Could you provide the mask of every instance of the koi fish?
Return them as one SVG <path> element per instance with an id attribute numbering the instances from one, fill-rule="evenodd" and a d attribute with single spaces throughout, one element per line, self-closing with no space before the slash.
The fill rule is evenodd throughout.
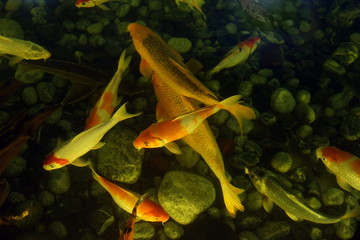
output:
<path id="1" fill-rule="evenodd" d="M 134 239 L 133 234 L 134 236 L 134 228 L 135 222 L 137 215 L 137 209 L 140 204 L 146 199 L 150 196 L 148 195 L 150 194 L 146 193 L 139 198 L 135 205 L 133 209 L 130 217 L 128 221 L 124 230 L 120 234 L 119 240 L 132 240 Z"/>
<path id="2" fill-rule="evenodd" d="M 195 9 L 194 8 L 200 12 L 203 16 L 206 21 L 206 17 L 205 15 L 201 9 L 202 5 L 206 2 L 203 0 L 175 0 L 175 4 L 176 2 L 177 6 L 179 6 L 181 2 L 182 2 L 188 5 L 191 10 Z"/>
<path id="3" fill-rule="evenodd" d="M 100 142 L 100 141 L 105 134 L 120 121 L 137 116 L 142 113 L 130 114 L 126 112 L 125 104 L 123 104 L 111 118 L 104 122 L 94 127 L 84 131 L 79 134 L 58 147 L 44 160 L 43 166 L 45 170 L 54 170 L 65 166 L 71 164 L 78 166 L 84 166 L 88 164 L 88 162 L 82 160 L 79 158 L 91 150 L 102 148 L 101 147 L 106 143 Z"/>
<path id="4" fill-rule="evenodd" d="M 24 210 L 21 214 L 17 215 L 14 215 L 0 216 L 0 225 L 14 225 L 16 222 L 21 220 L 28 216 L 30 214 L 28 210 Z"/>
<path id="5" fill-rule="evenodd" d="M 256 0 L 239 0 L 239 2 L 244 11 L 245 11 L 253 18 L 261 22 L 270 22 L 271 20 L 269 14 L 265 9 L 265 8 L 260 5 Z"/>
<path id="6" fill-rule="evenodd" d="M 199 81 L 187 67 L 184 63 L 181 55 L 171 48 L 157 35 L 149 29 L 136 23 L 131 23 L 128 27 L 134 46 L 141 57 L 140 70 L 145 77 L 150 78 L 150 76 L 154 76 L 167 82 L 170 88 L 175 90 L 176 94 L 195 99 L 204 104 L 210 106 L 218 104 L 219 102 L 215 94 Z M 255 119 L 255 113 L 251 108 L 238 104 L 226 108 L 237 120 L 242 130 L 242 119 Z"/>
<path id="7" fill-rule="evenodd" d="M 263 194 L 265 198 L 263 202 L 264 208 L 267 212 L 270 212 L 272 208 L 274 203 L 284 210 L 289 217 L 295 221 L 298 221 L 304 219 L 313 222 L 324 224 L 330 224 L 338 222 L 345 219 L 356 217 L 360 215 L 360 205 L 351 210 L 347 210 L 343 216 L 334 216 L 318 212 L 309 207 L 305 204 L 305 200 L 292 193 L 290 189 L 280 182 L 272 172 L 256 167 L 249 167 L 244 170 L 249 176 L 256 189 Z"/>
<path id="8" fill-rule="evenodd" d="M 237 211 L 244 211 L 244 208 L 238 195 L 241 194 L 244 190 L 231 185 L 225 174 L 225 169 L 222 156 L 214 136 L 206 120 L 204 120 L 197 129 L 196 129 L 190 134 L 183 138 L 184 142 L 188 144 L 192 148 L 201 155 L 220 182 L 224 201 L 226 208 L 231 216 L 235 217 Z M 152 79 L 156 95 L 159 100 L 156 110 L 156 119 L 167 119 L 199 109 L 198 105 L 191 99 L 179 94 L 168 85 L 168 81 L 158 78 L 158 75 L 153 75 Z"/>
<path id="9" fill-rule="evenodd" d="M 49 52 L 44 48 L 40 46 L 33 42 L 15 38 L 7 37 L 0 35 L 0 54 L 7 54 L 15 56 L 11 58 L 9 62 L 10 65 L 13 65 L 23 60 L 24 59 L 31 60 L 48 59 L 51 55 L 51 53 Z"/>
<path id="10" fill-rule="evenodd" d="M 177 117 L 155 123 L 140 133 L 133 143 L 136 149 L 140 150 L 142 148 L 156 148 L 165 146 L 168 150 L 176 154 L 181 154 L 181 151 L 177 145 L 172 141 L 178 140 L 190 134 L 208 117 L 214 114 L 220 110 L 225 108 L 229 105 L 233 105 L 238 103 L 241 96 L 239 95 L 235 95 L 224 100 L 214 106 L 205 107 L 188 113 L 183 114 Z"/>
<path id="11" fill-rule="evenodd" d="M 256 49 L 261 40 L 259 37 L 253 37 L 241 42 L 230 50 L 225 56 L 223 60 L 211 70 L 210 69 L 209 76 L 210 76 L 215 73 L 216 73 L 225 68 L 228 68 L 233 67 L 239 64 L 244 64 L 248 58 Z"/>
<path id="12" fill-rule="evenodd" d="M 110 10 L 104 3 L 111 1 L 113 0 L 77 0 L 75 4 L 77 8 L 89 8 L 97 6 L 103 10 Z"/>
<path id="13" fill-rule="evenodd" d="M 91 111 L 88 118 L 87 117 L 86 123 L 85 130 L 93 127 L 109 119 L 115 108 L 118 103 L 117 97 L 117 93 L 119 85 L 122 79 L 122 75 L 128 66 L 132 58 L 130 57 L 125 58 L 126 51 L 124 50 L 121 55 L 119 61 L 117 70 L 113 77 L 105 89 L 94 107 Z"/>
<path id="14" fill-rule="evenodd" d="M 127 212 L 131 213 L 139 200 L 141 199 L 140 195 L 134 192 L 125 189 L 111 182 L 97 174 L 95 170 L 93 169 L 91 164 L 89 166 L 92 171 L 92 176 L 100 185 L 106 189 L 113 199 L 116 204 L 121 208 Z M 137 208 L 137 216 L 141 219 L 146 221 L 155 222 L 166 222 L 169 218 L 169 216 L 162 207 L 150 199 L 142 199 Z"/>
<path id="15" fill-rule="evenodd" d="M 316 149 L 316 154 L 317 158 L 322 160 L 325 165 L 336 177 L 338 184 L 345 190 L 351 192 L 352 190 L 350 186 L 359 191 L 360 191 L 360 158 L 349 153 L 332 146 L 322 147 Z"/>

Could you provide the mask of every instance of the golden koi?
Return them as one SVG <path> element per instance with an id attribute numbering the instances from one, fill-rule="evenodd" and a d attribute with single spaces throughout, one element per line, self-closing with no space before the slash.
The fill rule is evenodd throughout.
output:
<path id="1" fill-rule="evenodd" d="M 15 56 L 11 58 L 9 62 L 10 65 L 13 65 L 23 60 L 24 59 L 31 60 L 48 59 L 51 55 L 51 53 L 49 52 L 44 48 L 30 41 L 15 38 L 7 37 L 0 35 L 0 54 L 8 54 L 13 55 Z"/>
<path id="2" fill-rule="evenodd" d="M 140 204 L 146 199 L 150 196 L 148 195 L 150 194 L 146 193 L 139 198 L 135 205 L 133 209 L 130 217 L 128 221 L 124 230 L 125 231 L 121 231 L 120 235 L 119 240 L 133 240 L 134 238 L 134 228 L 135 222 L 137 215 L 137 209 Z"/>
<path id="3" fill-rule="evenodd" d="M 130 214 L 133 211 L 134 207 L 140 198 L 140 195 L 131 191 L 125 189 L 111 182 L 97 174 L 90 163 L 89 167 L 91 168 L 93 178 L 103 187 L 104 187 L 111 196 L 116 204 L 121 208 Z M 144 199 L 141 203 L 137 208 L 137 216 L 141 219 L 146 221 L 155 222 L 166 222 L 169 218 L 169 216 L 163 208 L 159 205 L 150 199 Z"/>
<path id="4" fill-rule="evenodd" d="M 205 107 L 170 119 L 161 121 L 153 124 L 149 127 L 140 133 L 136 140 L 133 143 L 135 147 L 139 150 L 142 148 L 156 148 L 165 146 L 168 150 L 176 154 L 181 154 L 181 151 L 177 145 L 173 142 L 182 138 L 190 134 L 208 117 L 216 113 L 220 110 L 226 108 L 226 106 L 230 106 L 238 103 L 241 96 L 239 95 L 235 95 L 224 100 L 214 106 Z"/>
<path id="5" fill-rule="evenodd" d="M 117 97 L 117 93 L 119 85 L 122 79 L 122 75 L 128 66 L 131 60 L 131 56 L 125 58 L 126 51 L 124 50 L 121 55 L 119 61 L 117 70 L 113 77 L 105 89 L 94 107 L 91 111 L 88 118 L 87 117 L 86 123 L 85 130 L 93 127 L 109 119 L 115 108 L 118 103 Z"/>
<path id="6" fill-rule="evenodd" d="M 75 4 L 77 8 L 89 8 L 97 6 L 103 10 L 110 10 L 104 3 L 111 1 L 113 0 L 77 0 Z"/>
<path id="7" fill-rule="evenodd" d="M 205 15 L 201 9 L 202 6 L 205 2 L 205 0 L 175 0 L 175 4 L 176 2 L 177 6 L 179 6 L 181 2 L 182 2 L 188 5 L 191 10 L 195 9 L 194 8 L 200 12 L 203 16 L 206 21 L 206 17 Z"/>
<path id="8" fill-rule="evenodd" d="M 284 210 L 289 217 L 295 221 L 298 221 L 304 219 L 313 222 L 324 224 L 330 224 L 338 222 L 344 219 L 352 218 L 360 215 L 360 205 L 351 210 L 346 212 L 343 216 L 333 216 L 323 213 L 317 212 L 305 204 L 305 200 L 292 193 L 290 189 L 280 182 L 276 177 L 276 175 L 264 169 L 256 167 L 249 167 L 244 170 L 249 176 L 256 189 L 266 197 L 263 202 L 264 208 L 267 212 L 270 212 L 272 208 L 274 203 Z"/>
<path id="9" fill-rule="evenodd" d="M 141 57 L 140 72 L 146 77 L 154 76 L 167 82 L 170 88 L 174 89 L 176 93 L 187 97 L 195 99 L 204 104 L 210 106 L 218 104 L 219 102 L 215 94 L 202 84 L 187 67 L 184 63 L 181 55 L 172 49 L 157 35 L 149 29 L 136 23 L 130 23 L 127 30 L 130 32 L 134 46 Z M 227 107 L 226 110 L 228 111 L 236 118 L 242 129 L 242 119 L 255 119 L 255 113 L 251 108 L 238 104 Z"/>
<path id="10" fill-rule="evenodd" d="M 359 191 L 360 191 L 360 158 L 349 153 L 332 146 L 326 147 L 321 147 L 316 150 L 316 155 L 318 159 L 321 159 L 326 166 L 336 177 L 338 184 L 344 189 L 351 192 L 350 186 Z"/>
<path id="11" fill-rule="evenodd" d="M 244 190 L 231 185 L 225 174 L 225 169 L 221 153 L 211 130 L 206 120 L 204 120 L 197 129 L 182 139 L 188 144 L 188 145 L 201 155 L 220 182 L 224 201 L 226 208 L 233 218 L 238 210 L 244 211 L 244 208 L 238 195 L 242 193 Z M 159 100 L 156 111 L 156 119 L 167 119 L 199 109 L 198 105 L 194 104 L 192 100 L 184 96 L 179 94 L 171 88 L 169 87 L 168 82 L 158 78 L 158 75 L 153 75 L 153 83 L 156 94 Z"/>
<path id="12" fill-rule="evenodd" d="M 123 104 L 111 118 L 104 122 L 94 127 L 84 131 L 79 134 L 54 150 L 44 161 L 43 166 L 45 170 L 52 170 L 60 168 L 66 165 L 71 164 L 81 166 L 87 165 L 87 162 L 82 162 L 79 158 L 91 150 L 97 149 L 102 147 L 105 143 L 100 142 L 103 136 L 114 126 L 119 122 L 124 120 L 130 118 L 137 116 L 142 113 L 130 114 L 126 112 L 126 103 Z"/>
<path id="13" fill-rule="evenodd" d="M 256 49 L 261 40 L 259 37 L 253 37 L 241 42 L 230 50 L 225 56 L 223 60 L 219 61 L 221 62 L 215 66 L 209 73 L 210 76 L 215 73 L 216 73 L 225 68 L 228 68 L 233 67 L 239 64 L 244 64 L 248 58 Z"/>

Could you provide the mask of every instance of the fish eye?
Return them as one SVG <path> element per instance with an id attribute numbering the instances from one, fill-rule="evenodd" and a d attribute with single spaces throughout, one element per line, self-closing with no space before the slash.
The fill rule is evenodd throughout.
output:
<path id="1" fill-rule="evenodd" d="M 148 147 L 150 145 L 149 142 L 144 142 L 144 146 Z"/>

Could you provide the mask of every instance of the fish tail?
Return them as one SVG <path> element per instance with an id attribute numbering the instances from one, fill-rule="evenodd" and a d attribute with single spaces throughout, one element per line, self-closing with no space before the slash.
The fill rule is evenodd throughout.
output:
<path id="1" fill-rule="evenodd" d="M 231 217 L 235 217 L 237 211 L 244 211 L 244 208 L 238 195 L 245 191 L 232 185 L 226 179 L 221 182 L 221 184 L 223 195 L 225 205 Z"/>
<path id="2" fill-rule="evenodd" d="M 119 122 L 124 120 L 127 119 L 134 117 L 135 117 L 141 114 L 143 112 L 132 114 L 131 114 L 126 111 L 126 107 L 125 107 L 127 103 L 126 103 L 122 105 L 116 112 L 113 116 L 112 119 L 113 119 Z"/>
<path id="3" fill-rule="evenodd" d="M 131 56 L 129 56 L 125 58 L 126 54 L 126 48 L 121 54 L 118 65 L 118 69 L 117 71 L 122 73 L 126 70 L 129 65 L 129 64 L 131 61 Z"/>
<path id="4" fill-rule="evenodd" d="M 223 100 L 216 105 L 221 109 L 225 109 L 230 107 L 240 102 L 239 100 L 241 99 L 241 95 L 235 95 L 231 96 Z"/>
<path id="5" fill-rule="evenodd" d="M 357 206 L 350 210 L 350 208 L 348 208 L 346 212 L 340 219 L 347 219 L 356 217 L 360 216 L 360 205 L 357 205 Z"/>

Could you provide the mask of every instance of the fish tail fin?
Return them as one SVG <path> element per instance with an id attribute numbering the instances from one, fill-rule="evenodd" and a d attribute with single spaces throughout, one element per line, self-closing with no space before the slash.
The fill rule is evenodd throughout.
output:
<path id="1" fill-rule="evenodd" d="M 126 54 L 126 48 L 121 54 L 118 64 L 118 69 L 117 71 L 122 73 L 126 70 L 129 65 L 129 64 L 131 61 L 131 56 L 129 56 L 125 58 Z"/>
<path id="2" fill-rule="evenodd" d="M 124 120 L 127 119 L 134 117 L 135 117 L 141 114 L 143 112 L 132 114 L 128 113 L 126 110 L 126 104 L 128 103 L 126 103 L 122 105 L 116 112 L 113 116 L 112 119 L 113 119 L 119 122 Z"/>
<path id="3" fill-rule="evenodd" d="M 244 211 L 244 208 L 238 195 L 245 191 L 232 185 L 226 179 L 221 182 L 222 191 L 225 205 L 231 217 L 235 217 L 237 211 Z"/>
<path id="4" fill-rule="evenodd" d="M 226 109 L 238 103 L 240 103 L 241 95 L 235 95 L 231 96 L 223 100 L 217 104 L 218 108 L 222 109 Z"/>
<path id="5" fill-rule="evenodd" d="M 347 219 L 356 217 L 360 216 L 360 205 L 358 205 L 352 209 L 349 208 L 349 206 L 346 212 L 340 219 Z"/>

